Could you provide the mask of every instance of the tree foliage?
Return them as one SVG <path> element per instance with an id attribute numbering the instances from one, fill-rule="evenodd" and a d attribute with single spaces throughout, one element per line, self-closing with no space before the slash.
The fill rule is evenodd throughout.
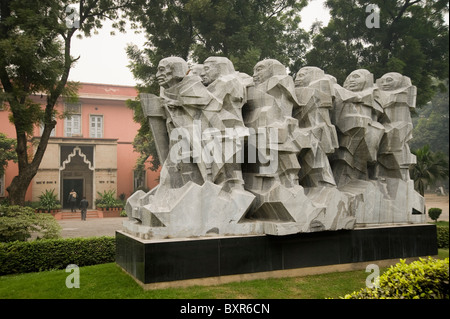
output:
<path id="1" fill-rule="evenodd" d="M 443 180 L 449 177 L 449 163 L 445 154 L 441 152 L 431 152 L 429 145 L 425 145 L 425 146 L 412 152 L 417 157 L 417 163 L 411 168 L 410 173 L 411 179 L 413 179 L 415 189 L 423 196 L 427 187 L 432 185 L 439 180 Z"/>
<path id="2" fill-rule="evenodd" d="M 428 144 L 432 152 L 442 151 L 448 158 L 449 154 L 449 91 L 448 80 L 445 82 L 446 90 L 442 92 L 438 92 L 432 100 L 420 109 L 417 109 L 417 113 L 413 120 L 414 127 L 413 134 L 413 138 L 410 143 L 411 150 L 421 148 L 425 145 Z"/>
<path id="3" fill-rule="evenodd" d="M 15 152 L 15 149 L 16 143 L 15 139 L 8 138 L 5 134 L 1 133 L 0 134 L 0 176 L 2 176 L 7 166 L 9 161 L 15 161 L 17 160 L 17 156 Z"/>
<path id="4" fill-rule="evenodd" d="M 61 227 L 55 219 L 49 214 L 36 214 L 34 209 L 28 207 L 0 205 L 0 242 L 25 241 L 31 237 L 33 233 L 39 233 L 43 239 L 50 239 L 59 238 Z"/>
<path id="5" fill-rule="evenodd" d="M 336 77 L 339 83 L 343 83 L 347 75 L 354 70 L 361 68 L 366 68 L 374 74 L 375 78 L 379 78 L 387 72 L 398 72 L 411 78 L 412 82 L 418 89 L 417 102 L 419 107 L 430 101 L 438 89 L 432 78 L 443 79 L 448 78 L 448 53 L 449 49 L 448 34 L 448 26 L 444 22 L 444 17 L 449 8 L 449 0 L 404 0 L 400 1 L 362 0 L 347 1 L 327 0 L 325 5 L 330 9 L 331 21 L 312 39 L 313 47 L 308 53 L 306 57 L 308 64 L 320 67 L 330 74 Z M 379 7 L 379 28 L 369 28 L 365 23 L 370 13 L 366 12 L 367 6 L 372 4 Z"/>
<path id="6" fill-rule="evenodd" d="M 131 61 L 130 67 L 135 77 L 147 86 L 154 84 L 153 77 L 159 60 L 169 56 L 178 56 L 195 63 L 201 63 L 208 57 L 213 55 L 226 56 L 233 62 L 237 70 L 248 73 L 253 72 L 253 66 L 260 60 L 266 58 L 274 58 L 288 66 L 302 58 L 308 34 L 299 28 L 300 19 L 298 13 L 307 4 L 307 0 L 278 0 L 274 1 L 264 0 L 181 0 L 177 1 L 169 0 L 138 0 L 139 8 L 129 12 L 130 19 L 143 28 L 148 40 L 147 45 L 141 49 L 131 45 L 128 49 L 128 55 Z"/>

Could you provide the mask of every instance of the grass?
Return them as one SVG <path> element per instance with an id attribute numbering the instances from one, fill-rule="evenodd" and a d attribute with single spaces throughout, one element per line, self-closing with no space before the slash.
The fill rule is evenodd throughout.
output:
<path id="1" fill-rule="evenodd" d="M 66 284 L 66 278 L 71 274 L 61 270 L 49 271 L 25 274 L 0 276 L 0 299 L 102 299 L 313 299 L 338 298 L 361 288 L 365 286 L 365 281 L 368 274 L 363 270 L 347 272 L 340 272 L 310 276 L 290 278 L 256 280 L 204 287 L 198 286 L 186 288 L 176 288 L 145 291 L 127 274 L 120 269 L 114 262 L 100 265 L 83 267 L 80 268 L 80 288 L 67 289 Z M 449 256 L 449 250 L 439 249 L 439 258 L 445 258 Z"/>
<path id="2" fill-rule="evenodd" d="M 447 221 L 438 221 L 436 222 L 431 222 L 432 224 L 436 224 L 438 226 L 442 226 L 449 227 L 449 222 Z"/>

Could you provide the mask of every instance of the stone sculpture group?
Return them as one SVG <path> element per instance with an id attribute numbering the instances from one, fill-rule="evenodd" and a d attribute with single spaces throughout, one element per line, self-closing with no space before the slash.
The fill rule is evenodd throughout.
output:
<path id="1" fill-rule="evenodd" d="M 267 59 L 256 63 L 252 77 L 236 71 L 231 61 L 224 57 L 209 57 L 203 64 L 190 67 L 186 61 L 177 57 L 169 57 L 160 61 L 156 78 L 161 88 L 160 95 L 140 94 L 141 103 L 150 125 L 162 165 L 159 185 L 149 192 L 137 191 L 127 201 L 128 220 L 123 223 L 124 231 L 144 239 L 224 235 L 284 235 L 296 233 L 348 229 L 368 225 L 399 223 L 419 223 L 424 221 L 424 199 L 414 189 L 413 181 L 409 178 L 409 167 L 415 163 L 415 157 L 409 150 L 408 142 L 412 137 L 412 124 L 410 110 L 415 107 L 416 91 L 409 78 L 397 73 L 388 73 L 374 82 L 373 74 L 363 69 L 352 72 L 341 87 L 335 78 L 316 67 L 302 67 L 294 78 L 287 74 L 286 68 L 277 60 Z"/>

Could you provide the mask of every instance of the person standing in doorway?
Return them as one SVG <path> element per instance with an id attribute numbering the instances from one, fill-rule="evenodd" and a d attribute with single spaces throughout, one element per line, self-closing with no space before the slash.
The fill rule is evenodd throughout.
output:
<path id="1" fill-rule="evenodd" d="M 82 218 L 80 219 L 85 221 L 86 219 L 87 210 L 89 203 L 84 196 L 80 202 L 81 217 Z"/>
<path id="2" fill-rule="evenodd" d="M 71 212 L 76 212 L 76 211 L 77 193 L 76 193 L 73 188 L 69 194 L 68 201 L 69 205 L 70 203 Z"/>

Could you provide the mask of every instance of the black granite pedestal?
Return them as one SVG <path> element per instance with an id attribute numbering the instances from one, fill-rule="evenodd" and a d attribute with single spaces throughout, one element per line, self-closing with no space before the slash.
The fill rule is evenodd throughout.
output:
<path id="1" fill-rule="evenodd" d="M 142 240 L 122 232 L 116 232 L 116 262 L 140 283 L 147 284 L 180 281 L 203 278 L 262 273 L 294 269 L 394 259 L 437 255 L 437 238 L 435 225 L 427 224 L 365 228 L 342 231 L 330 231 L 282 236 L 274 236 L 264 235 L 260 236 L 193 238 L 178 240 L 171 239 L 157 240 Z"/>

